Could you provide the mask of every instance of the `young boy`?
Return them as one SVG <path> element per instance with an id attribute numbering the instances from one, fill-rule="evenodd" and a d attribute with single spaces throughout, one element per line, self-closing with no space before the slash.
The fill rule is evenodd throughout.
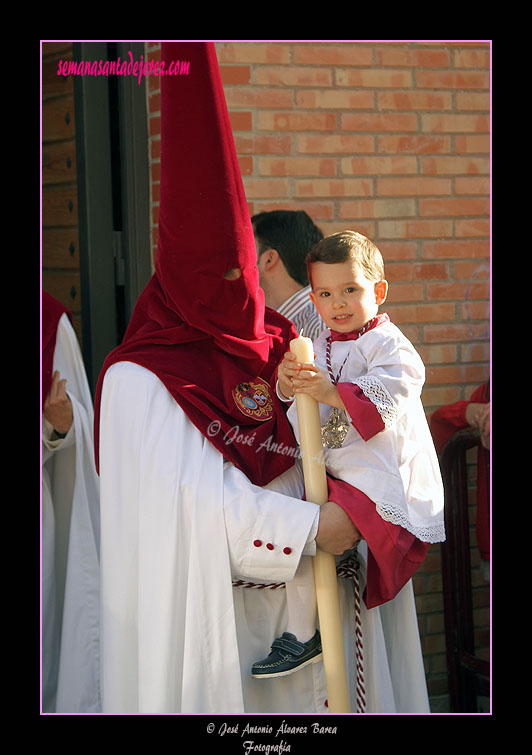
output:
<path id="1" fill-rule="evenodd" d="M 425 375 L 424 365 L 410 342 L 379 308 L 386 300 L 388 290 L 381 253 L 370 240 L 353 231 L 343 231 L 322 239 L 307 256 L 308 277 L 312 287 L 310 297 L 328 329 L 322 332 L 314 344 L 315 365 L 297 364 L 295 355 L 287 353 L 279 365 L 277 391 L 280 400 L 292 401 L 296 392 L 311 394 L 319 403 L 326 468 L 330 480 L 348 482 L 350 502 L 336 501 L 351 514 L 373 505 L 384 525 L 408 555 L 394 564 L 395 557 L 372 557 L 373 525 L 362 533 L 368 547 L 368 569 L 365 601 L 368 609 L 392 599 L 410 578 L 422 561 L 430 543 L 444 541 L 443 490 L 437 458 L 420 397 Z M 287 631 L 273 643 L 270 655 L 253 666 L 252 675 L 261 679 L 291 673 L 321 657 L 320 637 L 316 628 L 316 608 L 311 557 L 303 557 L 294 581 L 286 584 L 288 612 Z M 297 409 L 294 402 L 288 410 L 288 417 L 298 438 Z M 360 521 L 369 522 L 366 513 Z M 351 518 L 359 528 L 356 515 Z"/>

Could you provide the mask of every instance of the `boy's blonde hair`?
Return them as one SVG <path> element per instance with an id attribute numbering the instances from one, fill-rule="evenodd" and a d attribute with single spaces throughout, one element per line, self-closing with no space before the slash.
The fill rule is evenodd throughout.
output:
<path id="1" fill-rule="evenodd" d="M 384 264 L 382 256 L 379 250 L 371 240 L 356 231 L 346 230 L 328 236 L 321 240 L 309 253 L 306 258 L 307 271 L 309 280 L 312 286 L 311 269 L 312 264 L 316 262 L 323 262 L 328 264 L 345 262 L 351 260 L 359 265 L 368 279 L 374 281 L 384 280 Z"/>

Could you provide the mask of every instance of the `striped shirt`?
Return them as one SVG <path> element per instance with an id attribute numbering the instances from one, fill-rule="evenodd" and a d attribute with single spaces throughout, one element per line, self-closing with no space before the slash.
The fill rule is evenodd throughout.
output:
<path id="1" fill-rule="evenodd" d="M 326 327 L 309 297 L 310 288 L 312 287 L 308 286 L 298 291 L 282 304 L 277 311 L 289 320 L 294 324 L 299 334 L 314 341 L 325 327 Z"/>

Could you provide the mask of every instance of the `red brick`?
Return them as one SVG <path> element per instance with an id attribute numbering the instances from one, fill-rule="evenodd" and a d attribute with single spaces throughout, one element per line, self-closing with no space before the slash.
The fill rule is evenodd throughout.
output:
<path id="1" fill-rule="evenodd" d="M 310 136 L 301 136 L 297 137 L 297 151 L 301 153 L 332 153 L 339 154 L 374 153 L 375 149 L 374 137 L 367 135 L 338 135 L 316 136 L 312 135 Z"/>
<path id="2" fill-rule="evenodd" d="M 347 221 L 349 220 L 337 221 L 339 220 L 321 224 L 321 228 L 325 236 L 345 230 L 353 230 L 359 232 L 371 239 L 376 239 L 376 223 L 365 220 Z"/>
<path id="3" fill-rule="evenodd" d="M 461 362 L 489 362 L 490 358 L 490 348 L 488 343 L 471 343 L 462 345 L 461 350 Z"/>
<path id="4" fill-rule="evenodd" d="M 234 131 L 245 130 L 251 130 L 252 126 L 252 115 L 250 112 L 240 111 L 230 111 L 229 116 L 231 127 Z"/>
<path id="5" fill-rule="evenodd" d="M 470 178 L 455 178 L 454 187 L 455 194 L 490 194 L 490 178 L 483 176 L 473 176 Z"/>
<path id="6" fill-rule="evenodd" d="M 220 63 L 230 62 L 241 63 L 255 63 L 286 64 L 290 62 L 290 46 L 279 43 L 260 43 L 262 44 L 237 42 L 235 43 L 216 43 L 217 56 Z"/>
<path id="7" fill-rule="evenodd" d="M 148 119 L 149 136 L 151 137 L 155 135 L 159 135 L 161 132 L 161 120 L 159 116 L 155 117 L 153 116 Z"/>
<path id="8" fill-rule="evenodd" d="M 336 69 L 336 84 L 340 86 L 359 88 L 369 88 L 373 89 L 384 88 L 408 88 L 412 86 L 412 72 L 408 70 L 368 68 L 358 69 L 353 68 L 349 69 Z"/>
<path id="9" fill-rule="evenodd" d="M 350 113 L 341 116 L 341 126 L 342 130 L 357 131 L 386 132 L 391 131 L 417 131 L 417 115 L 406 113 L 385 114 L 375 113 L 366 113 L 354 114 Z"/>
<path id="10" fill-rule="evenodd" d="M 489 257 L 489 242 L 476 240 L 468 241 L 462 241 L 450 239 L 445 241 L 427 242 L 423 243 L 422 254 L 422 258 L 436 258 L 443 259 L 447 258 L 472 259 Z"/>
<path id="11" fill-rule="evenodd" d="M 150 155 L 151 159 L 160 159 L 161 149 L 161 145 L 160 138 L 150 139 Z"/>
<path id="12" fill-rule="evenodd" d="M 156 183 L 160 181 L 160 162 L 152 162 L 151 167 L 151 175 L 152 183 Z"/>
<path id="13" fill-rule="evenodd" d="M 330 87 L 332 84 L 332 70 L 323 68 L 284 66 L 272 67 L 262 66 L 255 69 L 253 77 L 253 84 L 258 85 L 295 86 L 325 86 Z"/>
<path id="14" fill-rule="evenodd" d="M 277 209 L 292 210 L 290 211 L 302 210 L 306 211 L 318 224 L 323 231 L 324 223 L 328 222 L 333 216 L 334 209 L 332 203 L 318 202 L 307 202 L 303 204 L 296 200 L 285 199 L 287 200 L 271 201 L 256 203 L 256 212 L 268 211 Z"/>
<path id="15" fill-rule="evenodd" d="M 409 49 L 409 47 L 401 47 L 393 45 L 377 47 L 375 53 L 377 65 L 396 66 L 404 66 L 436 68 L 440 67 L 444 68 L 450 65 L 450 54 L 448 50 L 442 49 Z"/>
<path id="16" fill-rule="evenodd" d="M 412 274 L 414 279 L 419 280 L 432 280 L 443 279 L 447 280 L 449 276 L 449 267 L 448 263 L 441 263 L 437 262 L 433 263 L 417 263 L 412 266 Z"/>
<path id="17" fill-rule="evenodd" d="M 376 185 L 378 196 L 404 196 L 450 195 L 452 186 L 450 179 L 445 178 L 419 177 L 386 178 L 377 178 Z"/>
<path id="18" fill-rule="evenodd" d="M 336 125 L 336 115 L 327 113 L 297 112 L 258 112 L 258 130 L 291 131 L 305 131 L 320 130 L 331 131 L 335 129 Z"/>
<path id="19" fill-rule="evenodd" d="M 482 132 L 489 133 L 490 129 L 490 121 L 488 115 L 473 114 L 448 114 L 442 115 L 426 114 L 421 116 L 421 126 L 423 132 L 432 133 L 438 133 L 442 132 L 447 133 Z"/>
<path id="20" fill-rule="evenodd" d="M 373 181 L 370 179 L 303 179 L 294 181 L 295 191 L 295 195 L 298 197 L 328 196 L 332 197 L 357 196 L 365 197 L 373 195 Z"/>
<path id="21" fill-rule="evenodd" d="M 394 316 L 392 319 L 397 323 L 420 323 L 445 322 L 454 318 L 454 304 L 448 303 L 442 303 L 438 304 L 427 304 L 399 305 L 394 307 Z"/>
<path id="22" fill-rule="evenodd" d="M 468 342 L 471 340 L 471 329 L 469 325 L 465 323 L 453 324 L 425 324 L 423 328 L 424 343 L 443 343 L 447 342 L 456 343 L 461 341 Z"/>
<path id="23" fill-rule="evenodd" d="M 148 110 L 150 114 L 156 112 L 160 112 L 161 97 L 160 92 L 155 92 L 149 95 L 148 102 Z"/>
<path id="24" fill-rule="evenodd" d="M 490 266 L 489 261 L 482 262 L 476 261 L 455 261 L 453 265 L 453 273 L 455 279 L 466 279 L 487 280 L 490 276 Z"/>
<path id="25" fill-rule="evenodd" d="M 377 93 L 377 105 L 379 109 L 386 110 L 413 110 L 417 111 L 430 110 L 450 110 L 453 105 L 451 92 L 438 92 L 409 90 L 399 92 L 389 91 Z"/>
<path id="26" fill-rule="evenodd" d="M 490 234 L 490 223 L 489 219 L 470 219 L 466 220 L 457 220 L 455 226 L 455 234 L 457 238 L 464 237 L 488 237 Z"/>
<path id="27" fill-rule="evenodd" d="M 458 387 L 440 386 L 436 387 L 432 387 L 425 385 L 422 394 L 422 400 L 425 408 L 432 407 L 435 409 L 445 405 L 454 403 L 463 398 L 461 389 Z"/>
<path id="28" fill-rule="evenodd" d="M 386 306 L 397 303 L 408 302 L 419 302 L 423 297 L 423 288 L 421 284 L 408 283 L 404 284 L 395 282 L 390 288 L 387 299 Z"/>
<path id="29" fill-rule="evenodd" d="M 470 321 L 485 320 L 486 324 L 480 324 L 474 328 L 475 335 L 473 337 L 473 327 L 471 338 L 475 338 L 482 339 L 489 338 L 490 332 L 490 326 L 489 322 L 490 312 L 490 302 L 474 301 L 469 301 L 459 305 L 458 316 L 464 320 Z"/>
<path id="30" fill-rule="evenodd" d="M 450 237 L 452 234 L 452 220 L 420 220 L 412 219 L 407 221 L 397 220 L 384 220 L 379 223 L 379 233 L 382 238 L 431 238 Z"/>
<path id="31" fill-rule="evenodd" d="M 489 134 L 483 134 L 481 135 L 457 135 L 455 138 L 455 150 L 457 154 L 466 153 L 489 154 L 491 149 Z"/>
<path id="32" fill-rule="evenodd" d="M 425 365 L 434 364 L 446 364 L 456 362 L 458 357 L 458 350 L 456 345 L 430 345 L 428 346 L 422 346 L 418 347 L 418 351 Z"/>
<path id="33" fill-rule="evenodd" d="M 253 158 L 248 156 L 238 156 L 238 162 L 242 176 L 252 175 L 253 171 Z"/>
<path id="34" fill-rule="evenodd" d="M 340 217 L 347 218 L 351 218 L 364 217 L 369 218 L 373 217 L 377 218 L 394 217 L 410 217 L 416 215 L 416 205 L 414 199 L 402 199 L 359 200 L 340 202 L 339 207 Z"/>
<path id="35" fill-rule="evenodd" d="M 329 90 L 304 90 L 296 93 L 296 106 L 311 109 L 315 108 L 322 109 L 346 109 L 350 110 L 357 109 L 372 109 L 373 105 L 373 93 L 368 91 L 350 91 L 344 90 L 333 89 Z"/>
<path id="36" fill-rule="evenodd" d="M 160 77 L 152 75 L 147 76 L 147 81 L 148 93 L 149 97 L 153 96 L 155 93 L 160 92 Z"/>
<path id="37" fill-rule="evenodd" d="M 334 65 L 372 66 L 373 51 L 371 46 L 367 47 L 362 46 L 357 43 L 351 43 L 344 45 L 335 45 L 327 42 L 323 43 L 311 43 L 293 46 L 293 60 L 295 64 Z"/>
<path id="38" fill-rule="evenodd" d="M 293 157 L 280 158 L 270 157 L 261 157 L 257 159 L 258 165 L 258 174 L 264 176 L 302 176 L 306 175 L 325 176 L 333 176 L 336 172 L 335 159 L 323 158 Z"/>
<path id="39" fill-rule="evenodd" d="M 454 51 L 454 57 L 453 62 L 455 68 L 484 68 L 489 69 L 490 65 L 490 52 L 488 49 L 482 50 L 477 50 L 463 49 Z"/>
<path id="40" fill-rule="evenodd" d="M 246 197 L 251 199 L 278 197 L 285 197 L 289 195 L 289 187 L 287 179 L 271 179 L 249 178 L 247 177 L 243 180 Z"/>
<path id="41" fill-rule="evenodd" d="M 428 154 L 451 153 L 451 136 L 420 135 L 379 135 L 377 138 L 377 153 L 399 153 Z"/>
<path id="42" fill-rule="evenodd" d="M 241 87 L 235 86 L 225 88 L 225 95 L 228 108 L 238 107 L 255 108 L 292 108 L 293 102 L 293 93 L 291 90 L 274 88 Z"/>
<path id="43" fill-rule="evenodd" d="M 386 268 L 385 275 L 389 283 L 402 282 L 412 280 L 412 276 L 413 266 L 409 263 L 390 263 L 386 262 Z M 380 249 L 380 250 L 382 254 L 382 249 Z"/>
<path id="44" fill-rule="evenodd" d="M 416 242 L 395 240 L 391 242 L 379 240 L 378 246 L 387 266 L 389 260 L 407 260 L 411 261 L 417 259 L 417 253 L 418 245 Z"/>
<path id="45" fill-rule="evenodd" d="M 441 300 L 459 300 L 463 299 L 466 293 L 468 285 L 467 282 L 461 281 L 457 282 L 451 281 L 450 282 L 440 283 L 432 283 L 427 286 L 427 297 L 430 301 Z"/>
<path id="46" fill-rule="evenodd" d="M 456 95 L 456 109 L 459 111 L 470 111 L 472 110 L 489 112 L 491 107 L 490 98 L 490 94 L 487 92 L 458 92 Z"/>
<path id="47" fill-rule="evenodd" d="M 489 199 L 461 198 L 459 199 L 447 198 L 445 199 L 419 199 L 419 213 L 420 217 L 441 217 L 489 215 Z"/>
<path id="48" fill-rule="evenodd" d="M 380 156 L 368 158 L 341 158 L 341 172 L 345 175 L 360 175 L 369 174 L 373 176 L 377 176 L 385 174 L 413 174 L 417 173 L 417 158 L 414 156 Z"/>
<path id="49" fill-rule="evenodd" d="M 250 83 L 250 66 L 226 66 L 222 65 L 220 68 L 220 72 L 223 85 L 240 84 L 246 84 Z"/>
<path id="50" fill-rule="evenodd" d="M 421 171 L 423 174 L 450 175 L 481 174 L 486 175 L 490 175 L 490 162 L 488 157 L 445 156 L 429 157 L 424 156 L 420 158 Z"/>
<path id="51" fill-rule="evenodd" d="M 266 154 L 290 154 L 291 148 L 291 139 L 289 135 L 283 135 L 279 136 L 275 135 L 270 136 L 266 135 L 256 135 L 253 133 L 249 135 L 236 134 L 234 138 L 237 154 L 249 154 L 253 155 Z"/>
<path id="52" fill-rule="evenodd" d="M 485 381 L 487 377 L 485 365 L 467 365 L 447 366 L 432 366 L 427 368 L 426 373 L 426 379 L 428 383 L 433 384 L 475 383 L 480 384 Z"/>
<path id="53" fill-rule="evenodd" d="M 417 70 L 415 73 L 415 83 L 418 88 L 429 89 L 489 89 L 489 72 L 451 71 L 429 71 Z"/>

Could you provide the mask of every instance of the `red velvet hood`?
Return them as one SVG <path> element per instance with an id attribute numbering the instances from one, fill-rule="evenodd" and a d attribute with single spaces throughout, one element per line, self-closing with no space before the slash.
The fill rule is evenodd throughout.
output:
<path id="1" fill-rule="evenodd" d="M 283 408 L 269 385 L 290 338 L 297 336 L 292 324 L 272 310 L 264 308 L 264 295 L 259 286 L 255 244 L 213 43 L 162 43 L 162 61 L 167 72 L 175 61 L 189 62 L 188 75 L 161 75 L 161 164 L 159 234 L 154 274 L 138 300 L 122 344 L 106 358 L 95 395 L 95 427 L 96 461 L 98 466 L 99 406 L 103 376 L 110 365 L 118 361 L 132 361 L 154 371 L 197 428 L 256 484 L 263 485 L 293 465 L 293 454 L 258 449 L 262 443 L 296 446 Z M 238 280 L 224 280 L 224 273 L 237 267 L 242 273 Z M 220 430 L 213 436 L 211 423 L 218 422 Z"/>

